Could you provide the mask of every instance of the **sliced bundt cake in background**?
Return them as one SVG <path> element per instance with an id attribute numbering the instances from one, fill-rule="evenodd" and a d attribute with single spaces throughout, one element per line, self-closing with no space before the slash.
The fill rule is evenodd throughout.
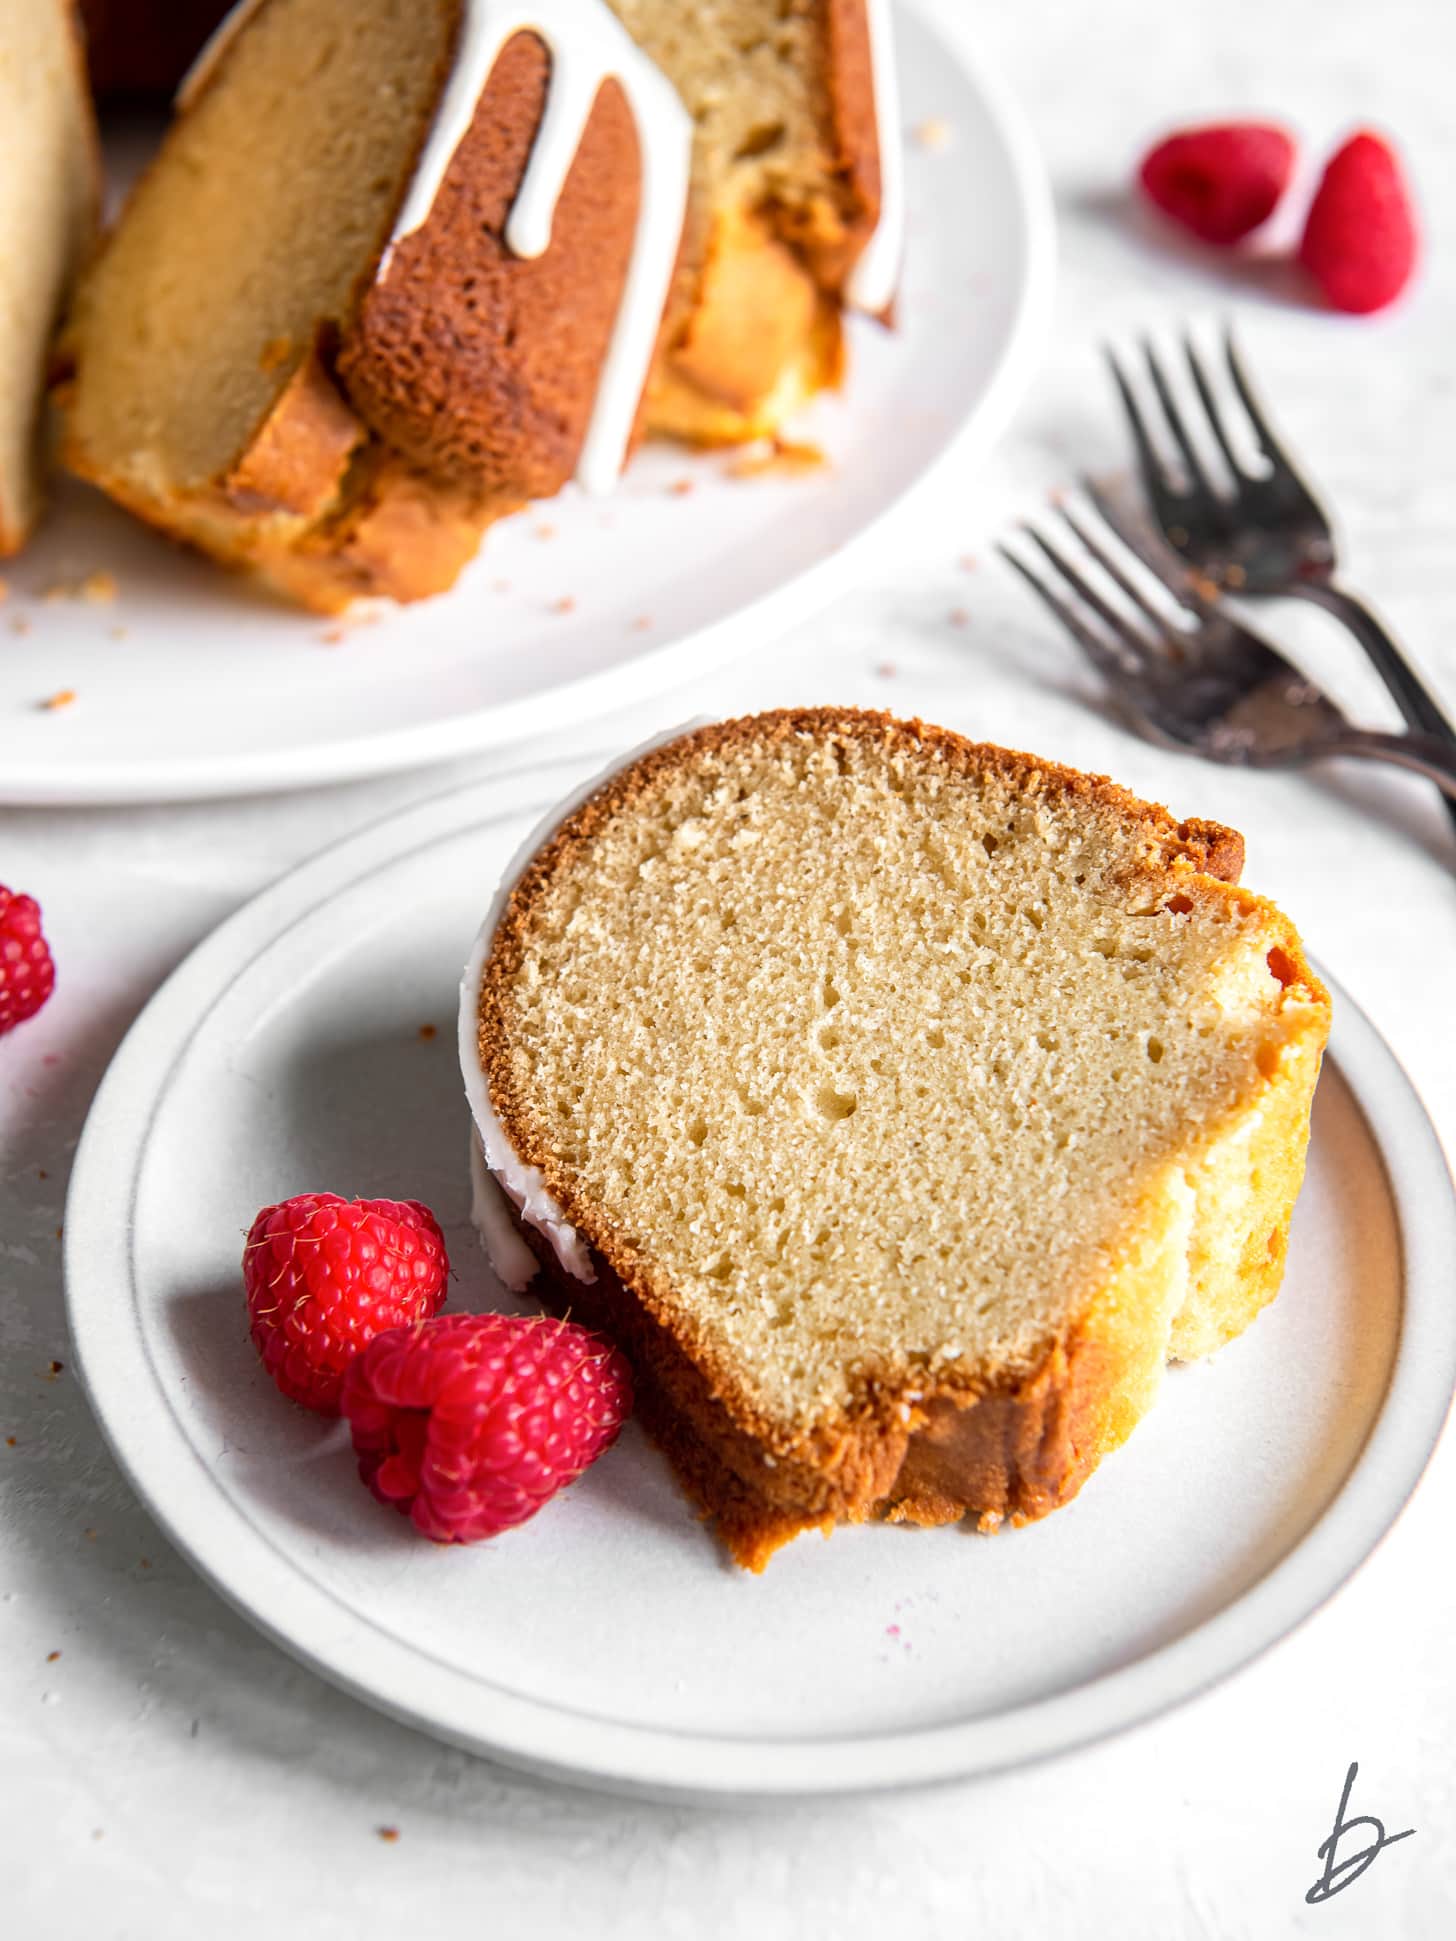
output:
<path id="1" fill-rule="evenodd" d="M 883 309 L 893 283 L 895 239 L 883 227 L 868 10 L 885 0 L 615 0 L 538 0 L 526 11 L 483 0 L 252 0 L 227 20 L 182 91 L 180 115 L 79 296 L 67 334 L 67 457 L 76 470 L 151 521 L 327 610 L 365 593 L 415 599 L 450 584 L 493 518 L 580 475 L 595 487 L 611 483 L 645 422 L 709 441 L 758 435 L 839 369 L 838 314 L 858 263 L 872 266 L 850 295 Z"/>
<path id="2" fill-rule="evenodd" d="M 741 1562 L 755 1568 L 797 1531 L 846 1519 L 1023 1521 L 1064 1504 L 1153 1402 L 1166 1360 L 1203 1356 L 1243 1329 L 1278 1289 L 1330 1007 L 1288 919 L 1235 883 L 1243 844 L 1229 829 L 1175 819 L 1104 780 L 883 715 L 826 710 L 771 714 L 701 729 L 630 762 L 549 833 L 489 916 L 462 988 L 461 1057 L 485 1159 L 503 1193 L 483 1224 L 501 1274 L 615 1336 L 634 1362 L 643 1418 Z"/>
<path id="3" fill-rule="evenodd" d="M 47 362 L 59 313 L 94 231 L 98 194 L 98 165 L 95 130 L 77 30 L 69 0 L 9 0 L 0 10 L 0 556 L 20 549 L 41 509 Z"/>

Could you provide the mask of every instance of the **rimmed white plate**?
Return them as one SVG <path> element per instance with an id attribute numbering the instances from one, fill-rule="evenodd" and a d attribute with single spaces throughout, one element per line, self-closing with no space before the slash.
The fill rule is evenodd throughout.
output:
<path id="1" fill-rule="evenodd" d="M 446 1225 L 460 1308 L 502 1305 L 467 1223 L 466 1122 L 451 1028 L 459 971 L 498 874 L 543 809 L 601 763 L 543 766 L 430 801 L 329 850 L 233 916 L 176 971 L 135 1024 L 99 1091 L 78 1153 L 66 1218 L 66 1283 L 73 1346 L 95 1410 L 123 1469 L 175 1543 L 237 1608 L 296 1656 L 366 1701 L 456 1743 L 536 1772 L 649 1795 L 719 1799 L 901 1786 L 1017 1764 L 1128 1727 L 1231 1673 L 1306 1618 L 1369 1555 L 1414 1486 L 1437 1438 L 1456 1375 L 1456 1305 L 1449 1297 L 1456 1205 L 1434 1135 L 1403 1073 L 1352 1001 L 1340 992 L 1283 1292 L 1247 1335 L 1206 1365 L 1170 1372 L 1159 1406 L 1070 1506 L 1039 1525 L 993 1538 L 876 1526 L 799 1540 L 755 1579 L 728 1567 L 634 1424 L 604 1461 L 524 1529 L 468 1551 L 427 1546 L 357 1482 L 345 1432 L 283 1402 L 247 1342 L 238 1266 L 242 1234 L 259 1205 L 310 1187 L 424 1198 Z"/>
<path id="2" fill-rule="evenodd" d="M 731 459 L 656 446 L 643 452 L 610 500 L 587 500 L 572 490 L 493 529 L 477 561 L 449 595 L 345 628 L 288 609 L 152 535 L 95 494 L 69 486 L 33 549 L 4 572 L 10 588 L 0 632 L 21 626 L 0 656 L 0 801 L 68 803 L 195 798 L 324 782 L 421 765 L 545 732 L 666 688 L 804 619 L 865 572 L 907 508 L 949 460 L 980 449 L 1000 428 L 1030 376 L 1049 310 L 1053 224 L 1042 165 L 1014 102 L 973 51 L 966 32 L 903 4 L 897 14 L 908 169 L 909 238 L 897 329 L 852 319 L 850 380 L 843 396 L 819 400 L 795 432 L 826 452 L 828 469 L 799 477 L 734 478 Z M 111 603 L 43 595 L 109 573 L 119 591 Z M 948 132 L 945 147 L 926 146 L 909 133 L 933 118 Z M 60 708 L 40 705 L 63 690 L 76 698 Z"/>

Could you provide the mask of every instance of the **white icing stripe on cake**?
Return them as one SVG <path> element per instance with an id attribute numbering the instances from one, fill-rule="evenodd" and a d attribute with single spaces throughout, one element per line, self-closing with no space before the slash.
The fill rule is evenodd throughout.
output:
<path id="1" fill-rule="evenodd" d="M 905 226 L 904 159 L 900 128 L 899 92 L 890 15 L 890 0 L 865 0 L 870 50 L 880 182 L 880 208 L 876 226 L 853 267 L 846 285 L 846 301 L 854 308 L 877 316 L 887 312 L 894 298 L 902 265 Z"/>
<path id="2" fill-rule="evenodd" d="M 572 813 L 617 773 L 646 754 L 708 723 L 708 717 L 700 717 L 653 737 L 615 759 L 546 812 L 514 854 L 503 874 L 462 974 L 457 1029 L 459 1059 L 464 1086 L 489 1174 L 514 1204 L 523 1219 L 546 1237 L 564 1269 L 583 1283 L 596 1280 L 589 1250 L 548 1189 L 539 1169 L 521 1162 L 493 1107 L 479 1053 L 479 992 L 484 967 L 512 890 L 538 851 Z M 472 1156 L 472 1214 L 494 1272 L 505 1285 L 518 1293 L 538 1270 L 535 1260 L 506 1215 L 502 1226 L 476 1194 Z"/>
<path id="3" fill-rule="evenodd" d="M 470 1218 L 496 1277 L 512 1292 L 522 1293 L 539 1270 L 537 1259 L 521 1236 L 511 1216 L 503 1190 L 487 1168 L 478 1131 L 471 1126 L 468 1158 L 471 1187 Z"/>
<path id="4" fill-rule="evenodd" d="M 266 4 L 268 0 L 238 0 L 208 38 L 179 83 L 174 96 L 174 108 L 179 112 L 189 109 L 208 83 L 224 55 L 255 14 Z"/>
<path id="5" fill-rule="evenodd" d="M 426 223 L 456 150 L 471 126 L 478 103 L 501 50 L 516 32 L 532 32 L 545 43 L 552 62 L 546 106 L 505 228 L 505 244 L 517 258 L 538 258 L 549 247 L 555 210 L 602 83 L 612 77 L 622 88 L 637 126 L 641 181 L 634 247 L 575 475 L 586 491 L 608 492 L 621 474 L 670 288 L 687 204 L 693 125 L 673 87 L 640 49 L 601 0 L 466 0 L 454 64 L 377 275 L 384 279 L 396 244 Z"/>

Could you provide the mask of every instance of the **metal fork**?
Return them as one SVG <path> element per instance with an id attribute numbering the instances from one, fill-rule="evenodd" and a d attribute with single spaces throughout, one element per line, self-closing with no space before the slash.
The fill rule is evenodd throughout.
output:
<path id="1" fill-rule="evenodd" d="M 1293 596 L 1311 601 L 1339 618 L 1364 650 L 1407 722 L 1456 746 L 1456 730 L 1373 611 L 1336 579 L 1336 540 L 1329 515 L 1278 438 L 1257 398 L 1230 329 L 1223 331 L 1223 349 L 1228 372 L 1269 470 L 1251 473 L 1237 457 L 1206 366 L 1193 339 L 1185 332 L 1182 349 L 1209 428 L 1228 468 L 1231 496 L 1213 485 L 1154 346 L 1144 339 L 1142 350 L 1159 408 L 1185 468 L 1184 479 L 1176 480 L 1158 452 L 1122 363 L 1110 348 L 1106 354 L 1135 442 L 1140 474 L 1151 510 L 1166 542 L 1203 575 L 1229 590 L 1248 597 Z"/>
<path id="2" fill-rule="evenodd" d="M 1255 632 L 1243 626 L 1185 576 L 1158 576 L 1182 620 L 1176 625 L 1126 568 L 1114 542 L 1064 505 L 1061 520 L 1127 600 L 1127 610 L 1107 599 L 1064 546 L 1030 523 L 1021 527 L 1056 578 L 1048 578 L 1003 544 L 997 549 L 1050 608 L 1098 670 L 1123 709 L 1149 739 L 1196 752 L 1212 761 L 1255 768 L 1295 767 L 1339 755 L 1389 761 L 1428 778 L 1456 801 L 1456 747 L 1428 733 L 1393 734 L 1354 726 L 1326 694 Z"/>

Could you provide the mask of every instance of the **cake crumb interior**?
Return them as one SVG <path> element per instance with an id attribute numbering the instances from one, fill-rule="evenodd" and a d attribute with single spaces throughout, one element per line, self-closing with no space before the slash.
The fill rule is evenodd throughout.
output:
<path id="1" fill-rule="evenodd" d="M 1189 1152 L 1190 1127 L 1214 1131 L 1260 1089 L 1295 1026 L 1273 907 L 1188 872 L 1172 890 L 1165 857 L 1149 857 L 1150 827 L 1093 793 L 1068 814 L 1060 782 L 993 759 L 969 770 L 916 740 L 764 735 L 650 771 L 589 834 L 562 848 L 513 903 L 495 1063 L 482 1033 L 488 1081 L 518 1141 L 591 1242 L 648 1264 L 659 1292 L 689 1315 L 697 1338 L 734 1363 L 769 1419 L 802 1426 L 851 1401 L 868 1374 L 943 1373 L 950 1364 L 1031 1366 L 1077 1296 L 1104 1283 L 1138 1199 Z"/>

